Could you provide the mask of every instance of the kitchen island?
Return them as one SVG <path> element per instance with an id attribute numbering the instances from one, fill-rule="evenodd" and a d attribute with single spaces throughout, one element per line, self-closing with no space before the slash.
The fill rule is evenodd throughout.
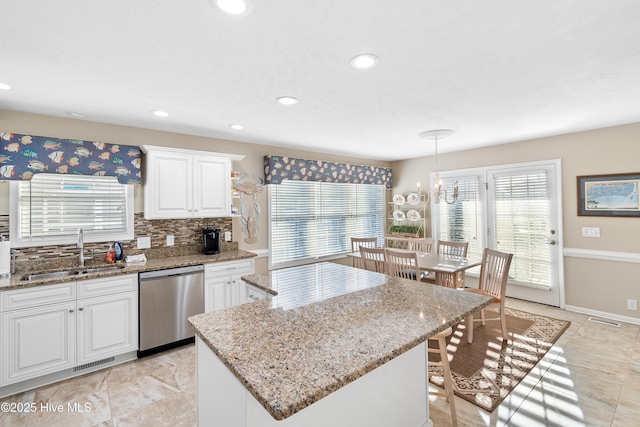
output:
<path id="1" fill-rule="evenodd" d="M 429 284 L 408 281 L 333 263 L 319 263 L 273 271 L 264 275 L 251 275 L 243 277 L 246 282 L 278 292 L 273 298 L 189 318 L 197 335 L 197 376 L 198 422 L 200 426 L 251 427 L 276 426 L 390 426 L 430 426 L 427 399 L 426 341 L 431 336 L 459 322 L 490 303 L 489 298 Z"/>

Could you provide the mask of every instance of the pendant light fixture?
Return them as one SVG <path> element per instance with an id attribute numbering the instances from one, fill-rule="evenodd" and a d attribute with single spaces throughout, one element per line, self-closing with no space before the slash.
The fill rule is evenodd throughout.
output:
<path id="1" fill-rule="evenodd" d="M 419 137 L 435 141 L 435 155 L 436 169 L 434 177 L 434 183 L 433 187 L 425 196 L 425 201 L 429 201 L 430 192 L 433 194 L 433 202 L 438 204 L 442 200 L 448 204 L 452 204 L 456 202 L 458 197 L 458 182 L 456 181 L 453 186 L 452 196 L 451 200 L 448 199 L 447 194 L 447 190 L 444 189 L 442 185 L 442 181 L 439 174 L 438 159 L 438 139 L 446 138 L 452 135 L 454 131 L 450 129 L 435 129 L 419 133 Z"/>

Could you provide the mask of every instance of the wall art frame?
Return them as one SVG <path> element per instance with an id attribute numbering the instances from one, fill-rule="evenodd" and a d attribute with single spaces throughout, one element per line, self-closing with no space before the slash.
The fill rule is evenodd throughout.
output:
<path id="1" fill-rule="evenodd" d="M 640 217 L 640 199 L 638 193 L 640 186 L 640 172 L 634 173 L 612 174 L 599 175 L 577 176 L 578 216 L 634 217 Z"/>

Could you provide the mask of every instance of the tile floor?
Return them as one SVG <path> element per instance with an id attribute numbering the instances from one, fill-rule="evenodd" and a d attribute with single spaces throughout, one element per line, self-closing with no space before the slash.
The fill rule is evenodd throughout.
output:
<path id="1" fill-rule="evenodd" d="M 618 328 L 587 321 L 587 316 L 546 306 L 510 299 L 507 306 L 571 321 L 571 325 L 552 349 L 493 413 L 489 413 L 461 399 L 456 398 L 459 426 L 511 426 L 515 427 L 556 426 L 640 426 L 640 326 L 625 324 Z M 194 346 L 190 345 L 3 399 L 1 403 L 9 402 L 34 403 L 38 409 L 43 405 L 64 405 L 63 412 L 42 410 L 21 414 L 0 412 L 0 426 L 22 427 L 85 426 L 113 427 L 136 426 L 172 427 L 195 426 L 195 359 Z M 436 427 L 450 425 L 448 406 L 443 398 L 431 398 L 431 417 Z M 91 410 L 83 413 L 67 411 L 69 402 L 82 407 L 86 402 Z"/>

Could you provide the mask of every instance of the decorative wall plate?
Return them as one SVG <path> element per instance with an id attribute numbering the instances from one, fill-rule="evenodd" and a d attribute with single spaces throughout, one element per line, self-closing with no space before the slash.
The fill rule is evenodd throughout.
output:
<path id="1" fill-rule="evenodd" d="M 420 213 L 416 210 L 412 210 L 414 209 L 407 211 L 407 218 L 412 221 L 416 221 L 420 220 Z"/>
<path id="2" fill-rule="evenodd" d="M 393 202 L 397 205 L 402 205 L 405 203 L 405 199 L 403 195 L 394 195 L 393 198 Z"/>
<path id="3" fill-rule="evenodd" d="M 409 204 L 414 205 L 418 204 L 420 201 L 420 196 L 416 193 L 410 193 L 407 197 L 407 201 Z"/>
<path id="4" fill-rule="evenodd" d="M 405 220 L 406 218 L 405 214 L 403 211 L 397 210 L 393 212 L 393 218 L 396 220 Z"/>

